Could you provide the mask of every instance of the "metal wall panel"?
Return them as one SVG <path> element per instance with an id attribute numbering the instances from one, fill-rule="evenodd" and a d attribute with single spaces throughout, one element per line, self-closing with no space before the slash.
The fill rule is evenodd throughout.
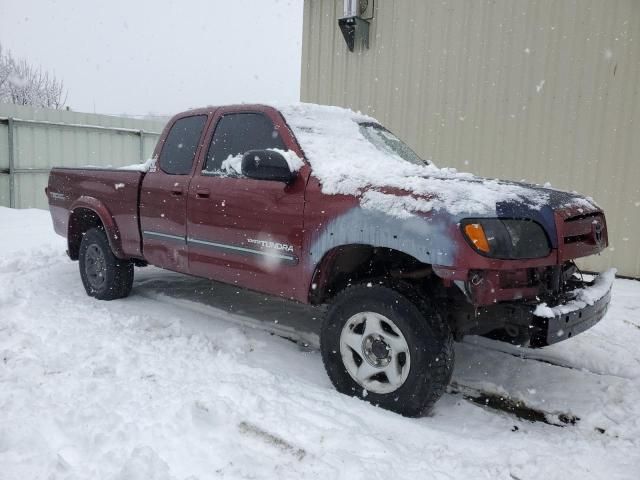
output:
<path id="1" fill-rule="evenodd" d="M 48 209 L 47 199 L 44 192 L 48 180 L 48 173 L 16 173 L 15 178 L 15 193 L 16 199 L 15 208 L 33 208 Z"/>
<path id="2" fill-rule="evenodd" d="M 8 125 L 6 124 L 0 123 L 0 171 L 8 170 L 9 166 L 9 161 L 8 154 L 9 150 L 8 143 Z"/>
<path id="3" fill-rule="evenodd" d="M 120 166 L 140 162 L 140 139 L 138 135 L 113 132 L 107 130 L 101 131 L 63 127 L 48 127 L 44 128 L 39 124 L 31 125 L 17 124 L 14 137 L 15 165 L 16 169 L 40 169 L 52 166 Z"/>
<path id="4" fill-rule="evenodd" d="M 0 123 L 0 206 L 8 207 L 10 205 L 9 192 L 9 177 L 8 172 L 9 168 L 8 147 L 8 125 Z"/>
<path id="5" fill-rule="evenodd" d="M 532 181 L 589 194 L 606 210 L 612 246 L 603 255 L 581 262 L 585 268 L 598 270 L 615 265 L 621 274 L 640 276 L 640 31 L 640 2 L 636 0 L 377 0 L 371 26 L 369 50 L 348 51 L 336 22 L 342 14 L 342 0 L 305 0 L 301 97 L 303 101 L 344 106 L 375 116 L 402 137 L 424 157 L 433 159 L 437 165 L 449 166 L 486 176 Z"/>
<path id="6" fill-rule="evenodd" d="M 151 155 L 158 137 L 164 126 L 165 121 L 153 121 L 65 111 L 43 109 L 0 103 L 0 173 L 9 170 L 9 135 L 8 118 L 12 118 L 13 176 L 1 175 L 0 180 L 0 205 L 10 206 L 11 177 L 13 180 L 13 206 L 20 208 L 48 208 L 43 190 L 47 182 L 47 171 L 53 166 L 81 167 L 85 166 L 116 167 L 140 162 Z"/>
<path id="7" fill-rule="evenodd" d="M 0 206 L 5 207 L 10 207 L 9 190 L 9 175 L 0 173 Z"/>

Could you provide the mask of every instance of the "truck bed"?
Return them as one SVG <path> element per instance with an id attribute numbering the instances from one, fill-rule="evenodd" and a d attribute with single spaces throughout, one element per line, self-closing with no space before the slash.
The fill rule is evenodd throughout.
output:
<path id="1" fill-rule="evenodd" d="M 115 227 L 111 233 L 109 240 L 117 256 L 142 258 L 138 211 L 140 186 L 144 173 L 140 171 L 119 169 L 77 168 L 52 168 L 46 192 L 48 197 L 55 232 L 69 238 L 73 233 L 73 224 L 70 229 L 69 221 L 72 211 L 85 207 L 90 207 L 100 215 L 102 222 L 115 222 Z"/>

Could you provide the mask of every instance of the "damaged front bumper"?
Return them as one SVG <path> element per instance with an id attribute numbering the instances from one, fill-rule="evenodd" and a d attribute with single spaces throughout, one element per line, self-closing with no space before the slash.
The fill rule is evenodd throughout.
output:
<path id="1" fill-rule="evenodd" d="M 600 321 L 606 315 L 611 298 L 611 291 L 616 271 L 612 269 L 601 274 L 593 281 L 588 283 L 583 287 L 571 292 L 572 299 L 564 303 L 551 307 L 545 304 L 540 304 L 531 312 L 533 317 L 532 326 L 537 329 L 536 334 L 531 336 L 531 346 L 545 346 L 565 340 L 585 331 Z"/>
<path id="2" fill-rule="evenodd" d="M 563 301 L 555 305 L 539 304 L 523 301 L 500 302 L 495 305 L 477 308 L 473 316 L 472 325 L 467 324 L 465 335 L 481 335 L 519 345 L 534 348 L 539 348 L 566 340 L 592 327 L 605 316 L 610 302 L 612 285 L 615 278 L 615 268 L 601 274 L 590 282 L 585 282 L 565 296 Z"/>

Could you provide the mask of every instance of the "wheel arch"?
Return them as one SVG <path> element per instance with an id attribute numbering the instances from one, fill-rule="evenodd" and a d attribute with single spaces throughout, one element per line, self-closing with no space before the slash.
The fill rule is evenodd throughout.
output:
<path id="1" fill-rule="evenodd" d="M 309 258 L 314 259 L 308 271 L 311 272 L 308 300 L 313 304 L 321 303 L 329 299 L 336 290 L 326 289 L 327 277 L 331 277 L 331 270 L 335 268 L 336 256 L 341 257 L 340 253 L 346 249 L 360 256 L 364 250 L 382 255 L 404 264 L 413 265 L 415 270 L 429 270 L 424 274 L 430 276 L 432 272 L 431 265 L 446 266 L 454 265 L 458 245 L 452 241 L 451 230 L 455 224 L 450 216 L 442 214 L 428 216 L 414 215 L 407 218 L 400 218 L 377 209 L 366 209 L 359 206 L 354 206 L 343 213 L 334 217 L 311 235 L 309 243 Z M 353 280 L 361 281 L 362 277 Z"/>
<path id="2" fill-rule="evenodd" d="M 68 255 L 73 260 L 77 260 L 79 255 L 80 243 L 84 234 L 92 228 L 103 227 L 110 246 L 115 256 L 122 259 L 126 258 L 122 249 L 121 238 L 117 225 L 109 209 L 100 201 L 94 197 L 82 196 L 71 206 L 67 230 Z"/>
<path id="3" fill-rule="evenodd" d="M 422 280 L 433 276 L 432 266 L 417 259 L 410 254 L 394 248 L 382 247 L 361 243 L 350 243 L 336 246 L 327 251 L 315 266 L 308 290 L 308 296 L 310 304 L 318 304 L 327 302 L 340 291 L 350 285 L 369 280 L 384 280 L 389 281 L 406 279 L 411 280 Z"/>

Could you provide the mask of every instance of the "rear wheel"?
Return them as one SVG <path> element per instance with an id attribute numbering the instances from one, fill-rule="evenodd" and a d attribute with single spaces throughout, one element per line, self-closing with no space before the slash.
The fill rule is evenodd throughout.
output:
<path id="1" fill-rule="evenodd" d="M 398 290 L 383 286 L 356 285 L 347 289 L 336 297 L 327 314 L 321 334 L 321 349 L 326 370 L 337 390 L 343 393 L 365 399 L 374 404 L 407 416 L 419 416 L 427 413 L 444 392 L 450 380 L 453 367 L 453 353 L 452 338 L 449 328 L 427 301 L 408 288 Z"/>
<path id="2" fill-rule="evenodd" d="M 134 274 L 133 263 L 128 260 L 119 259 L 113 254 L 104 230 L 100 228 L 93 228 L 85 233 L 80 244 L 79 257 L 79 265 L 82 282 L 88 295 L 101 300 L 111 300 L 128 296 L 132 287 Z"/>

